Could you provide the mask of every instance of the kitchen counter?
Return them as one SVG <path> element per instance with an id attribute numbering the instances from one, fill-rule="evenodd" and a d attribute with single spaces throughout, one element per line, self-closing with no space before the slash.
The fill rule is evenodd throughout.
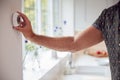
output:
<path id="1" fill-rule="evenodd" d="M 107 57 L 105 58 L 98 58 L 91 56 L 90 56 L 86 54 L 80 54 L 79 57 L 78 56 L 76 60 L 73 64 L 74 67 L 70 70 L 72 71 L 68 71 L 71 72 L 67 74 L 69 75 L 64 75 L 62 79 L 59 80 L 111 80 L 110 74 L 109 61 Z"/>

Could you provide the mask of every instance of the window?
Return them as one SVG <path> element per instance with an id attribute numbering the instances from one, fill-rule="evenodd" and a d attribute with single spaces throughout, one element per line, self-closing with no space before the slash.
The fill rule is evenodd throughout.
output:
<path id="1" fill-rule="evenodd" d="M 54 0 L 24 0 L 24 4 L 23 8 L 24 7 L 23 11 L 27 16 L 31 22 L 33 30 L 36 34 L 41 34 L 49 36 L 61 36 L 62 34 L 62 27 L 59 25 L 61 24 L 59 5 L 59 0 L 55 0 L 54 4 L 53 1 Z M 39 70 L 41 66 L 40 67 L 40 63 L 39 59 L 41 59 L 42 55 L 45 54 L 53 52 L 53 50 L 47 48 L 39 45 L 37 45 L 27 40 L 25 40 L 24 46 L 23 49 L 24 47 L 23 56 L 23 64 L 24 62 L 23 67 L 25 71 L 27 69 L 35 71 L 36 70 L 38 71 Z M 55 50 L 54 52 L 56 52 Z"/>

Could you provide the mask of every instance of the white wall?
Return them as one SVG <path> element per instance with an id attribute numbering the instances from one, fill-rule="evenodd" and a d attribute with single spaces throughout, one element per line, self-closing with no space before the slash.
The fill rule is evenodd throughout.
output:
<path id="1" fill-rule="evenodd" d="M 22 60 L 22 42 L 21 38 L 22 40 L 20 33 L 19 33 L 16 31 L 12 29 L 11 19 L 12 13 L 18 10 L 20 11 L 21 9 L 21 0 L 0 0 L 0 80 L 22 80 L 22 62 L 21 64 Z"/>
<path id="2" fill-rule="evenodd" d="M 76 31 L 80 31 L 85 29 L 93 24 L 93 23 L 98 17 L 101 13 L 103 9 L 104 9 L 114 4 L 120 0 L 75 0 L 75 27 Z"/>

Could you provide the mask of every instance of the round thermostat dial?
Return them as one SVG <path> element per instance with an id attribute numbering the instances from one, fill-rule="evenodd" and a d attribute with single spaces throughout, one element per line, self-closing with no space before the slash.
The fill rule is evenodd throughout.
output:
<path id="1" fill-rule="evenodd" d="M 20 25 L 20 21 L 21 22 L 24 20 L 19 16 L 20 15 L 16 12 L 12 14 L 12 24 L 15 28 L 16 27 Z"/>

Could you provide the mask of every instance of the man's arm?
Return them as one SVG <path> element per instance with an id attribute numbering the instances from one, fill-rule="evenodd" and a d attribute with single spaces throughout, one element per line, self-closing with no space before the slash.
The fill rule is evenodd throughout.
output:
<path id="1" fill-rule="evenodd" d="M 13 28 L 23 33 L 24 36 L 29 40 L 40 45 L 56 50 L 63 51 L 68 51 L 73 52 L 89 47 L 98 43 L 102 41 L 103 39 L 101 31 L 100 31 L 94 27 L 92 26 L 85 30 L 84 32 L 80 33 L 79 33 L 73 37 L 51 37 L 40 35 L 35 34 L 32 30 L 30 22 L 27 17 L 23 14 L 19 12 L 20 16 L 22 16 L 24 20 L 25 24 L 24 26 L 15 27 Z"/>
<path id="2" fill-rule="evenodd" d="M 94 27 L 92 26 L 90 27 L 81 33 L 76 34 L 74 37 L 51 37 L 40 35 L 36 35 L 36 33 L 33 37 L 29 38 L 29 40 L 43 46 L 53 49 L 61 51 L 69 51 L 73 52 L 84 49 L 85 48 L 87 48 L 100 42 L 103 40 L 101 32 Z"/>

